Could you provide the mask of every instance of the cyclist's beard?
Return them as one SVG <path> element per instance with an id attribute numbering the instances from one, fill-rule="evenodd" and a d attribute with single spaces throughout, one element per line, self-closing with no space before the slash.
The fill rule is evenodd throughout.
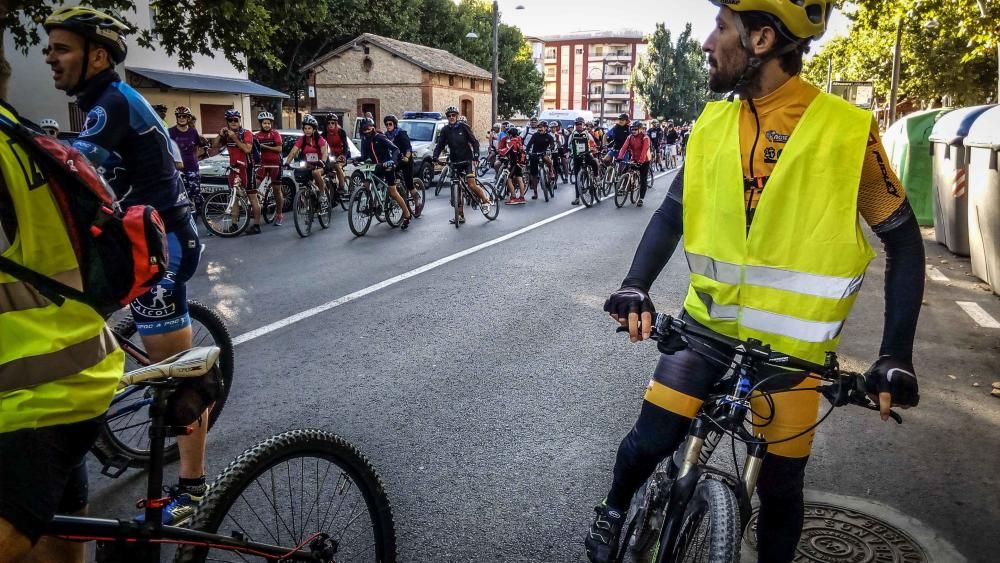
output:
<path id="1" fill-rule="evenodd" d="M 709 55 L 708 59 L 710 68 L 708 85 L 710 90 L 717 93 L 724 93 L 732 91 L 736 86 L 741 76 L 748 66 L 748 58 L 746 53 L 741 48 L 734 51 L 733 55 L 720 60 L 714 55 Z"/>

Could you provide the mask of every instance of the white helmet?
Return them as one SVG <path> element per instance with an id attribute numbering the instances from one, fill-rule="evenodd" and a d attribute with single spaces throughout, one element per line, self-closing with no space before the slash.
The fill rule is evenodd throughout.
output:
<path id="1" fill-rule="evenodd" d="M 53 128 L 60 131 L 60 127 L 58 123 L 55 119 L 47 118 L 43 119 L 39 122 L 40 127 L 47 128 Z"/>
<path id="2" fill-rule="evenodd" d="M 274 117 L 271 113 L 266 111 L 263 111 L 258 114 L 257 119 L 258 121 L 269 120 L 274 121 Z"/>
<path id="3" fill-rule="evenodd" d="M 465 123 L 467 123 L 467 118 L 463 115 L 462 115 L 458 118 L 458 122 Z"/>

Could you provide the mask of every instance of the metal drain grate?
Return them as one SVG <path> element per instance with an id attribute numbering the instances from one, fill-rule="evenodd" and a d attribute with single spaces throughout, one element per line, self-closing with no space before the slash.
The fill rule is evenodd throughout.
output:
<path id="1" fill-rule="evenodd" d="M 902 530 L 868 514 L 826 503 L 806 502 L 803 531 L 797 549 L 795 563 L 926 563 L 931 561 L 919 544 L 910 536 Z M 756 549 L 757 510 L 754 510 L 748 526 L 748 533 L 744 535 L 747 543 Z"/>

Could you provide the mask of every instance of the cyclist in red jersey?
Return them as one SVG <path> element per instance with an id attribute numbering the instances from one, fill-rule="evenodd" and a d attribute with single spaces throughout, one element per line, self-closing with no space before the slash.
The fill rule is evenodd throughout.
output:
<path id="1" fill-rule="evenodd" d="M 247 194 L 250 201 L 255 224 L 248 230 L 247 234 L 252 235 L 260 233 L 261 215 L 261 209 L 256 187 L 249 179 L 252 162 L 250 156 L 252 150 L 253 138 L 252 132 L 243 128 L 241 124 L 241 113 L 235 109 L 230 109 L 225 112 L 227 127 L 222 129 L 212 143 L 212 148 L 218 150 L 224 142 L 228 151 L 230 166 L 228 181 L 231 189 L 235 189 L 237 181 Z M 233 206 L 233 221 L 229 231 L 234 232 L 238 230 L 239 204 Z"/>
<path id="2" fill-rule="evenodd" d="M 349 143 L 348 142 L 346 131 L 340 126 L 339 117 L 333 114 L 328 120 L 326 124 L 326 132 L 324 137 L 330 148 L 330 154 L 334 161 L 329 163 L 328 168 L 336 174 L 339 185 L 342 189 L 346 187 L 345 175 L 343 166 L 347 159 L 352 157 Z"/>
<path id="3" fill-rule="evenodd" d="M 297 140 L 285 161 L 285 165 L 289 165 L 301 152 L 308 168 L 312 168 L 313 180 L 320 191 L 320 204 L 322 213 L 326 213 L 326 207 L 329 203 L 326 184 L 323 178 L 324 163 L 329 159 L 329 146 L 326 141 L 319 133 L 318 121 L 311 115 L 306 114 L 303 118 L 302 124 L 303 136 Z"/>
<path id="4" fill-rule="evenodd" d="M 274 119 L 273 114 L 263 110 L 257 117 L 261 129 L 254 135 L 261 149 L 261 161 L 255 172 L 255 185 L 258 189 L 265 178 L 270 178 L 276 206 L 276 212 L 274 226 L 281 226 L 283 219 L 283 195 L 280 182 L 281 159 L 282 145 L 283 140 L 280 134 L 272 128 Z"/>

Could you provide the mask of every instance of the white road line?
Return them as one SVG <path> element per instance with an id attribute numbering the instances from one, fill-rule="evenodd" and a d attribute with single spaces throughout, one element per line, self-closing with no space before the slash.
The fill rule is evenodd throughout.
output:
<path id="1" fill-rule="evenodd" d="M 976 323 L 985 328 L 1000 328 L 1000 323 L 977 303 L 964 301 L 955 301 Z"/>
<path id="2" fill-rule="evenodd" d="M 932 281 L 946 282 L 952 281 L 938 269 L 931 265 L 927 265 L 927 275 Z"/>
<path id="3" fill-rule="evenodd" d="M 342 305 L 400 282 L 434 269 L 459 259 L 521 235 L 587 208 L 578 206 L 507 234 L 429 263 L 425 265 L 328 302 L 295 314 L 286 318 L 249 331 L 232 339 L 235 345 L 242 344 Z M 672 172 L 668 171 L 659 176 Z"/>

